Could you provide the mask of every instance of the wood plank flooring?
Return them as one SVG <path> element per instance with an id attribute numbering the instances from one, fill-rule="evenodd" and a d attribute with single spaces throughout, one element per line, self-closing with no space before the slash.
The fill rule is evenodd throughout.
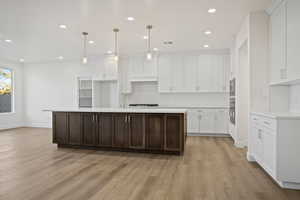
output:
<path id="1" fill-rule="evenodd" d="M 300 200 L 300 191 L 284 190 L 277 186 L 267 174 L 257 164 L 247 162 L 244 149 L 235 148 L 231 139 L 227 138 L 199 137 L 191 137 L 187 138 L 186 150 L 184 156 L 155 155 L 148 154 L 65 149 L 57 149 L 56 145 L 51 143 L 51 129 L 20 128 L 0 132 L 0 200 L 55 200 L 59 199 L 68 200 L 149 200 L 231 200 Z"/>

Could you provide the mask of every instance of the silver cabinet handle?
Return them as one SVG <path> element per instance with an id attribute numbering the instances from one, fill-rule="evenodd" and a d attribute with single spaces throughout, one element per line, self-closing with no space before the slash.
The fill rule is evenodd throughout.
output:
<path id="1" fill-rule="evenodd" d="M 128 121 L 129 124 L 131 120 L 131 116 L 129 114 L 128 119 L 129 123 Z"/>
<path id="2" fill-rule="evenodd" d="M 264 122 L 266 125 L 270 125 L 270 123 L 265 121 Z"/>

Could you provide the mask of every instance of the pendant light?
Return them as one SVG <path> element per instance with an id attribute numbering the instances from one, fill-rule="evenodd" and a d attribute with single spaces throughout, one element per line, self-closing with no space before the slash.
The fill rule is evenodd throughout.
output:
<path id="1" fill-rule="evenodd" d="M 114 60 L 117 61 L 119 60 L 118 51 L 118 35 L 119 29 L 118 28 L 114 28 L 113 30 L 115 38 L 114 37 L 115 41 L 115 45 L 114 49 L 115 47 L 114 52 Z"/>
<path id="2" fill-rule="evenodd" d="M 151 60 L 152 59 L 151 46 L 151 34 L 150 36 L 151 29 L 154 27 L 151 25 L 147 25 L 146 27 L 148 31 L 148 39 L 147 43 L 148 41 L 147 46 L 148 50 L 147 48 L 147 52 L 146 56 L 147 60 Z"/>
<path id="3" fill-rule="evenodd" d="M 84 42 L 83 45 L 83 51 L 82 64 L 87 64 L 88 60 L 87 55 L 87 39 L 88 33 L 86 32 L 84 32 L 82 33 Z"/>

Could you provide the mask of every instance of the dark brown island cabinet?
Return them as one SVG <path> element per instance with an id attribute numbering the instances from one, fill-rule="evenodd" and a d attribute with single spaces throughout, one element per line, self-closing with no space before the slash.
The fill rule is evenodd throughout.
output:
<path id="1" fill-rule="evenodd" d="M 169 154 L 183 154 L 187 131 L 186 122 L 186 113 L 107 113 L 85 112 L 55 112 L 53 114 L 53 143 L 56 143 L 60 147 L 80 148 L 106 150 L 130 151 Z"/>

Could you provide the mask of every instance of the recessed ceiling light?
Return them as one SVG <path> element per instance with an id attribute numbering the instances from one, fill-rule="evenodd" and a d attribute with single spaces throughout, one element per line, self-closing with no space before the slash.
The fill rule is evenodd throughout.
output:
<path id="1" fill-rule="evenodd" d="M 209 48 L 209 45 L 206 44 L 202 46 L 205 48 Z"/>
<path id="2" fill-rule="evenodd" d="M 9 39 L 7 39 L 3 41 L 6 41 L 4 42 L 10 43 L 13 41 Z"/>
<path id="3" fill-rule="evenodd" d="M 130 21 L 134 21 L 136 19 L 133 17 L 128 17 L 127 20 Z"/>
<path id="4" fill-rule="evenodd" d="M 59 56 L 58 58 L 57 56 L 57 59 L 62 60 L 65 58 L 63 56 Z"/>
<path id="5" fill-rule="evenodd" d="M 147 40 L 148 38 L 148 36 L 143 36 L 143 39 Z"/>
<path id="6" fill-rule="evenodd" d="M 19 58 L 19 62 L 23 63 L 25 61 L 22 57 L 20 60 Z"/>
<path id="7" fill-rule="evenodd" d="M 95 42 L 91 40 L 90 39 L 89 44 L 94 44 Z"/>
<path id="8" fill-rule="evenodd" d="M 153 51 L 158 51 L 158 48 L 153 48 Z"/>
<path id="9" fill-rule="evenodd" d="M 204 33 L 207 35 L 213 34 L 212 33 L 212 31 L 208 30 L 207 29 Z"/>
<path id="10" fill-rule="evenodd" d="M 216 9 L 214 8 L 210 8 L 209 10 L 208 8 L 208 13 L 215 13 L 216 11 Z"/>
<path id="11" fill-rule="evenodd" d="M 60 27 L 59 28 L 63 29 L 67 29 L 67 26 L 63 24 L 62 24 L 58 26 Z"/>
<path id="12" fill-rule="evenodd" d="M 113 52 L 109 50 L 108 52 L 107 50 L 107 54 L 112 54 Z"/>

